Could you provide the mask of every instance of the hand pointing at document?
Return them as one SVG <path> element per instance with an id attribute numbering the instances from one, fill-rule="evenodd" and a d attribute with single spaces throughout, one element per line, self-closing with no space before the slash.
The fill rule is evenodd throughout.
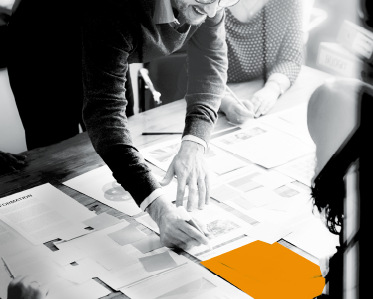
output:
<path id="1" fill-rule="evenodd" d="M 203 210 L 205 204 L 209 204 L 210 196 L 209 175 L 206 163 L 203 156 L 204 152 L 204 147 L 201 145 L 192 141 L 183 141 L 178 154 L 174 158 L 163 180 L 160 184 L 164 186 L 168 185 L 176 174 L 177 178 L 177 189 L 176 206 L 182 206 L 186 187 L 188 185 L 189 191 L 187 208 L 190 212 L 193 206 L 198 200 L 198 208 Z"/>

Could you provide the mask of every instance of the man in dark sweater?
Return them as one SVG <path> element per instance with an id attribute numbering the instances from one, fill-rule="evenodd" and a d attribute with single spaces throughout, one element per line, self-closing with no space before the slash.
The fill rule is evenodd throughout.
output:
<path id="1" fill-rule="evenodd" d="M 126 76 L 129 63 L 147 62 L 175 51 L 187 43 L 188 49 L 187 68 L 189 79 L 186 98 L 187 108 L 184 131 L 180 150 L 161 184 L 166 186 L 176 174 L 178 179 L 177 206 L 182 205 L 185 188 L 189 187 L 188 208 L 196 201 L 201 210 L 209 200 L 209 177 L 203 161 L 203 154 L 208 145 L 210 133 L 217 118 L 217 112 L 225 89 L 227 65 L 223 7 L 235 4 L 238 0 L 114 0 L 107 1 L 89 0 L 80 0 L 69 9 L 59 2 L 45 0 L 42 8 L 39 1 L 21 0 L 29 6 L 27 12 L 34 14 L 36 26 L 30 20 L 29 25 L 37 29 L 33 46 L 26 44 L 24 49 L 31 49 L 35 56 L 51 63 L 50 74 L 43 75 L 49 77 L 58 76 L 60 70 L 73 69 L 70 75 L 56 80 L 53 84 L 47 84 L 46 91 L 51 90 L 51 102 L 58 102 L 55 109 L 65 109 L 61 94 L 70 101 L 74 96 L 78 107 L 80 94 L 69 94 L 65 91 L 74 86 L 83 85 L 83 120 L 94 147 L 113 172 L 113 176 L 132 196 L 141 209 L 148 212 L 160 228 L 161 239 L 164 245 L 180 247 L 184 249 L 208 243 L 208 238 L 181 219 L 171 203 L 176 198 L 166 198 L 159 183 L 152 175 L 150 170 L 132 142 L 125 112 L 128 103 L 125 93 Z M 16 30 L 22 22 L 15 19 L 10 24 L 10 29 Z M 50 12 L 42 15 L 30 5 L 34 2 L 41 10 Z M 49 43 L 48 48 L 39 46 L 39 42 L 45 44 L 46 39 Z M 23 90 L 15 81 L 11 86 L 19 90 Z M 66 110 L 66 117 L 79 117 L 79 115 L 71 115 Z M 45 33 L 48 27 L 50 33 L 36 34 L 41 30 Z M 36 96 L 30 103 L 39 101 Z M 12 63 L 9 71 L 10 77 L 12 72 Z M 23 26 L 23 33 L 28 27 Z M 41 121 L 35 116 L 35 121 Z M 17 56 L 23 58 L 22 53 Z"/>
<path id="2" fill-rule="evenodd" d="M 209 141 L 209 136 L 217 117 L 217 113 L 225 87 L 227 63 L 224 24 L 224 12 L 220 5 L 232 4 L 232 1 L 220 1 L 172 0 L 161 0 L 157 1 L 143 0 L 132 1 L 114 0 L 104 4 L 104 8 L 94 2 L 89 3 L 84 11 L 82 26 L 84 98 L 83 118 L 94 147 L 111 169 L 115 178 L 130 193 L 141 208 L 147 211 L 159 226 L 163 244 L 170 246 L 177 246 L 185 249 L 190 247 L 208 243 L 208 239 L 202 234 L 182 220 L 177 214 L 170 198 L 166 198 L 159 183 L 152 175 L 142 157 L 132 143 L 125 115 L 126 100 L 124 96 L 124 77 L 129 63 L 146 62 L 161 56 L 167 55 L 178 49 L 184 44 L 188 43 L 188 76 L 187 111 L 181 147 L 161 184 L 166 186 L 175 174 L 178 179 L 177 206 L 182 205 L 185 187 L 189 187 L 188 207 L 198 199 L 198 208 L 203 209 L 205 203 L 209 203 L 209 188 L 208 175 L 202 156 Z"/>

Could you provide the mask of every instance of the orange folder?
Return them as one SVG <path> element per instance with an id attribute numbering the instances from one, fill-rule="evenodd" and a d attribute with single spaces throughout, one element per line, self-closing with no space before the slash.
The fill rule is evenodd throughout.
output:
<path id="1" fill-rule="evenodd" d="M 278 242 L 271 245 L 261 241 L 256 241 L 249 244 L 201 263 L 202 264 L 216 274 L 222 277 L 249 295 L 256 299 L 282 298 L 295 299 L 308 299 L 313 298 L 321 294 L 325 284 L 325 280 L 322 276 L 319 266 L 311 262 L 281 245 Z"/>

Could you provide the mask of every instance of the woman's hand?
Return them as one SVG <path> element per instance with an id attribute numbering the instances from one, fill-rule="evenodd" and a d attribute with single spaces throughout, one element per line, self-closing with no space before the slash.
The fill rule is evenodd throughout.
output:
<path id="1" fill-rule="evenodd" d="M 263 88 L 256 92 L 250 100 L 253 106 L 253 111 L 255 115 L 256 118 L 267 113 L 272 109 L 276 102 L 280 94 L 280 91 L 276 83 L 274 85 L 276 86 L 274 86 L 268 82 Z"/>
<path id="2" fill-rule="evenodd" d="M 254 116 L 253 109 L 254 107 L 250 100 L 242 100 L 242 102 L 246 108 L 245 108 L 241 105 L 231 96 L 227 94 L 222 100 L 222 102 L 220 108 L 221 111 L 224 112 L 227 118 L 230 122 L 238 124 L 242 124 L 243 123 L 249 119 L 252 119 Z"/>

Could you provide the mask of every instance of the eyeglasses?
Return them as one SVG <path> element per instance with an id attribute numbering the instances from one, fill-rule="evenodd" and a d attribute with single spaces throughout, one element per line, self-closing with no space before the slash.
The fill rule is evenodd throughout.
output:
<path id="1" fill-rule="evenodd" d="M 233 6 L 239 2 L 241 0 L 218 0 L 219 1 L 218 4 L 220 7 L 229 7 Z M 198 3 L 208 5 L 206 4 L 211 4 L 217 1 L 217 0 L 194 0 Z"/>

